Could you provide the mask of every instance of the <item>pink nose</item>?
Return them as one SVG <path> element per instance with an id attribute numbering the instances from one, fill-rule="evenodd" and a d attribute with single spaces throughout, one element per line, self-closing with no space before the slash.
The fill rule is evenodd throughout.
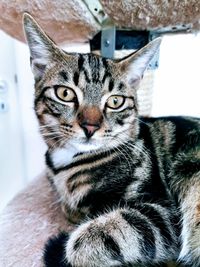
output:
<path id="1" fill-rule="evenodd" d="M 97 131 L 100 127 L 100 125 L 95 125 L 83 123 L 84 124 L 80 124 L 81 128 L 83 129 L 87 138 L 88 138 L 92 137 L 96 130 Z"/>

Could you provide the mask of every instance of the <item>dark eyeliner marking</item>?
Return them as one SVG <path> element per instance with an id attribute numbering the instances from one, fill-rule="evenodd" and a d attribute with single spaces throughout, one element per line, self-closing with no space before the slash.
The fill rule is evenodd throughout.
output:
<path id="1" fill-rule="evenodd" d="M 41 92 L 36 98 L 34 102 L 35 105 L 37 105 L 37 104 L 41 99 L 42 97 L 43 99 L 44 94 L 47 90 L 51 88 L 50 86 L 46 86 L 48 87 L 44 87 Z"/>
<path id="2" fill-rule="evenodd" d="M 120 111 L 118 111 L 118 113 L 122 113 L 126 111 L 133 110 L 134 108 L 134 106 L 130 107 L 128 107 Z"/>
<path id="3" fill-rule="evenodd" d="M 50 103 L 46 103 L 46 107 L 49 112 L 44 112 L 44 114 L 47 114 L 58 118 L 62 115 L 61 114 L 57 108 L 56 107 L 51 105 Z"/>
<path id="4" fill-rule="evenodd" d="M 116 122 L 121 126 L 125 125 L 124 124 L 123 120 L 119 119 L 116 119 Z"/>

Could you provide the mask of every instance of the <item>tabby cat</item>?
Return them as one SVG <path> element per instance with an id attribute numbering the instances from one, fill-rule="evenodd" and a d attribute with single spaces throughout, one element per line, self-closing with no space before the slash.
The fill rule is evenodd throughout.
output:
<path id="1" fill-rule="evenodd" d="M 105 267 L 114 266 L 155 265 L 170 261 L 179 261 L 192 266 L 200 266 L 200 120 L 196 118 L 184 117 L 139 118 L 136 90 L 144 72 L 160 45 L 160 39 L 156 39 L 140 50 L 120 60 L 111 60 L 92 54 L 67 53 L 58 47 L 43 31 L 30 15 L 24 14 L 24 27 L 31 54 L 31 65 L 35 80 L 35 111 L 40 124 L 40 129 L 48 148 L 46 159 L 49 180 L 59 196 L 60 202 L 68 220 L 74 223 L 76 229 L 69 233 L 63 233 L 49 240 L 44 250 L 44 266 Z"/>

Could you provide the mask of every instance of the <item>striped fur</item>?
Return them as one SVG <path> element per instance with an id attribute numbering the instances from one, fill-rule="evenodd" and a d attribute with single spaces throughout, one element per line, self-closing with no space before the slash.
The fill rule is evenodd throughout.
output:
<path id="1" fill-rule="evenodd" d="M 35 109 L 40 125 L 40 130 L 48 147 L 46 158 L 49 179 L 53 187 L 58 193 L 63 210 L 68 220 L 75 224 L 75 230 L 69 234 L 62 233 L 48 242 L 45 248 L 44 258 L 45 266 L 103 267 L 108 266 L 134 266 L 138 264 L 144 266 L 154 265 L 159 266 L 170 261 L 180 261 L 187 262 L 192 266 L 200 266 L 200 153 L 200 120 L 187 117 L 145 118 L 138 118 L 136 89 L 145 69 L 158 48 L 160 41 L 156 40 L 136 53 L 129 56 L 122 60 L 114 61 L 90 54 L 69 54 L 58 48 L 29 15 L 25 15 L 24 21 L 26 36 L 30 48 L 32 69 L 35 77 Z"/>

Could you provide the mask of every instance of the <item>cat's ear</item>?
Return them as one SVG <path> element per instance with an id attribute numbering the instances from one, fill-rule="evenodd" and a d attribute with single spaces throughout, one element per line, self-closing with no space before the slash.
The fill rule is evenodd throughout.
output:
<path id="1" fill-rule="evenodd" d="M 31 64 L 32 70 L 36 80 L 40 79 L 42 76 L 44 72 L 47 65 L 48 65 L 52 58 L 52 51 L 54 51 L 56 47 L 55 43 L 48 37 L 38 24 L 32 17 L 32 16 L 27 13 L 25 13 L 23 17 L 23 22 L 26 39 L 29 47 L 31 58 Z"/>
<path id="2" fill-rule="evenodd" d="M 119 68 L 122 74 L 130 85 L 131 86 L 136 88 L 140 81 L 143 76 L 144 72 L 155 55 L 158 52 L 161 41 L 161 38 L 157 38 L 149 43 L 141 49 L 137 51 L 137 52 L 130 55 L 121 60 L 118 64 L 118 68 Z"/>

